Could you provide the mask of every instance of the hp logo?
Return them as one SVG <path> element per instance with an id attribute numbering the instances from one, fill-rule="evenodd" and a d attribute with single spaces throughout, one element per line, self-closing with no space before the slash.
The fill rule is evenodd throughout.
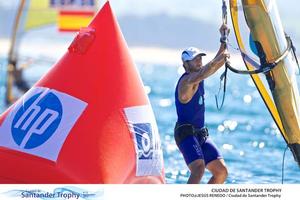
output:
<path id="1" fill-rule="evenodd" d="M 133 127 L 137 141 L 138 151 L 139 155 L 139 159 L 152 159 L 153 155 L 153 148 L 154 148 L 152 135 L 152 131 L 151 124 L 149 123 L 135 123 L 137 124 L 133 124 Z"/>
<path id="2" fill-rule="evenodd" d="M 24 149 L 32 149 L 37 147 L 41 145 L 47 141 L 55 132 L 60 124 L 63 112 L 62 105 L 60 101 L 56 95 L 48 90 L 37 94 L 36 94 L 30 98 L 25 102 L 23 104 L 17 112 L 12 122 L 11 129 L 13 139 L 17 145 Z"/>

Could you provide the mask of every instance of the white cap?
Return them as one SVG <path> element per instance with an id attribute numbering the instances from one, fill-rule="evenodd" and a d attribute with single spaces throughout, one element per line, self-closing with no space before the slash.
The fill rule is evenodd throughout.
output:
<path id="1" fill-rule="evenodd" d="M 201 55 L 201 56 L 205 56 L 206 54 L 201 52 L 198 48 L 194 47 L 190 47 L 186 49 L 182 52 L 182 56 L 181 57 L 183 62 L 193 60 L 196 56 Z"/>

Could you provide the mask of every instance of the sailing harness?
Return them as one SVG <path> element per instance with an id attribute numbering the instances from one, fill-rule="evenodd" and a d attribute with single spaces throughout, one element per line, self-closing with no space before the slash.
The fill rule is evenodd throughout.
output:
<path id="1" fill-rule="evenodd" d="M 175 140 L 178 146 L 185 138 L 186 138 L 189 136 L 195 136 L 198 140 L 201 146 L 204 142 L 205 142 L 209 135 L 208 130 L 206 127 L 199 128 L 195 128 L 192 124 L 179 124 L 177 122 L 174 130 Z"/>
<path id="2" fill-rule="evenodd" d="M 300 73 L 300 68 L 298 60 L 296 54 L 296 50 L 290 37 L 286 34 L 285 36 L 287 41 L 287 47 L 285 51 L 283 52 L 281 56 L 280 56 L 272 62 L 267 62 L 264 57 L 264 59 L 260 57 L 261 64 L 258 63 L 244 52 L 243 51 L 239 49 L 243 58 L 243 60 L 248 62 L 252 65 L 256 67 L 258 69 L 250 70 L 243 70 L 237 69 L 233 67 L 228 59 L 229 58 L 226 58 L 225 65 L 225 69 L 221 76 L 220 77 L 220 85 L 217 96 L 216 94 L 215 96 L 216 104 L 218 111 L 219 109 L 220 111 L 223 106 L 225 98 L 226 91 L 227 75 L 228 69 L 235 73 L 240 74 L 246 74 L 250 75 L 262 73 L 266 74 L 266 75 L 273 69 L 291 52 L 292 52 L 293 56 L 294 57 L 298 67 L 299 75 Z M 227 25 L 227 9 L 226 0 L 222 0 L 222 20 L 223 24 Z M 220 42 L 225 44 L 225 49 L 228 50 L 228 36 L 229 35 L 224 32 L 221 37 Z M 220 94 L 221 89 L 223 80 L 224 80 L 223 89 L 223 95 L 222 100 L 220 106 L 219 103 L 218 98 Z M 274 83 L 272 88 L 272 85 L 271 87 L 271 91 L 274 86 Z"/>

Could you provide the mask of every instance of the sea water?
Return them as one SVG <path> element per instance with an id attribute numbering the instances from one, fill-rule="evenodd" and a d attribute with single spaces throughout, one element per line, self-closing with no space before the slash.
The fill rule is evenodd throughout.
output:
<path id="1" fill-rule="evenodd" d="M 220 72 L 204 81 L 205 83 L 206 124 L 209 129 L 210 136 L 219 148 L 227 164 L 229 175 L 226 181 L 228 183 L 281 183 L 282 179 L 282 169 L 283 155 L 286 145 L 275 125 L 252 81 L 249 76 L 242 76 L 230 73 L 228 75 L 228 79 L 226 95 L 224 106 L 220 111 L 216 108 L 215 95 L 218 93 Z M 175 144 L 173 134 L 173 129 L 177 118 L 176 114 L 174 96 L 175 85 L 180 75 L 177 67 L 173 66 L 153 65 L 145 64 L 139 66 L 139 68 L 143 81 L 146 86 L 150 100 L 156 116 L 161 137 L 164 154 L 165 164 L 166 179 L 168 183 L 185 183 L 190 175 L 184 162 L 183 158 Z M 288 150 L 285 157 L 284 174 L 284 183 L 300 183 L 300 169 L 294 161 L 291 152 Z M 206 172 L 202 182 L 207 182 L 210 177 L 210 173 Z"/>
<path id="2" fill-rule="evenodd" d="M 209 129 L 210 136 L 222 153 L 227 165 L 229 173 L 226 183 L 234 184 L 253 183 L 281 183 L 282 179 L 283 155 L 286 145 L 282 137 L 276 127 L 261 98 L 251 80 L 248 76 L 242 76 L 229 73 L 227 87 L 225 102 L 223 107 L 220 111 L 216 108 L 215 97 L 219 88 L 219 78 L 222 68 L 218 73 L 209 78 L 205 82 L 206 124 Z M 186 183 L 189 176 L 189 172 L 181 155 L 175 143 L 173 135 L 173 129 L 177 118 L 174 101 L 174 92 L 176 83 L 180 75 L 180 66 L 164 65 L 144 63 L 136 63 L 155 114 L 161 138 L 164 158 L 164 163 L 166 179 L 167 183 Z M 300 183 L 300 169 L 294 161 L 290 150 L 287 150 L 285 155 L 284 174 L 284 183 Z M 26 72 L 25 77 L 29 82 L 34 83 L 38 77 L 47 71 L 52 65 L 44 63 L 43 69 L 37 70 L 32 69 L 35 73 Z M 3 102 L 4 88 L 3 89 L 4 59 L 0 59 L 0 71 L 1 75 L 0 84 L 0 98 L 1 100 L 0 107 L 1 112 L 5 109 Z M 203 184 L 209 180 L 210 175 L 207 170 L 202 180 Z"/>

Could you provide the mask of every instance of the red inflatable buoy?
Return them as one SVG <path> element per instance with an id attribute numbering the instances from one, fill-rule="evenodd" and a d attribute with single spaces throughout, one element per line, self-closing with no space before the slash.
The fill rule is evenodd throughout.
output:
<path id="1" fill-rule="evenodd" d="M 0 183 L 164 183 L 163 161 L 159 135 L 154 115 L 148 99 L 144 91 L 143 85 L 129 53 L 128 48 L 108 2 L 107 2 L 99 12 L 88 27 L 80 31 L 61 60 L 19 100 L 6 111 L 0 118 Z"/>

